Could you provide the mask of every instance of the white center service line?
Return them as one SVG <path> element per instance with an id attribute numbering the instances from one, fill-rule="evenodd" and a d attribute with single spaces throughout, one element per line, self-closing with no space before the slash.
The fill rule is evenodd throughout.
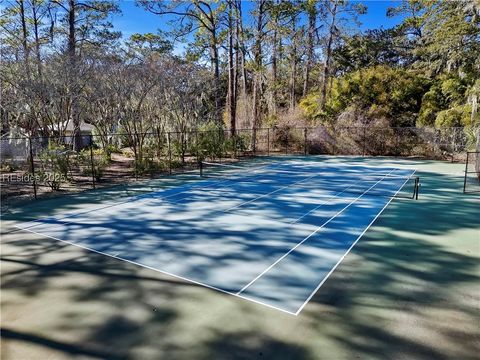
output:
<path id="1" fill-rule="evenodd" d="M 384 179 L 396 169 L 392 169 L 389 173 L 386 174 L 375 183 L 366 190 L 360 195 L 339 211 L 300 242 L 293 247 L 286 253 L 278 259 L 246 285 L 242 289 L 235 294 L 239 295 L 244 291 L 262 276 L 282 260 L 311 237 L 314 235 L 335 218 L 343 212 L 353 204 L 371 189 L 379 183 Z"/>
<path id="2" fill-rule="evenodd" d="M 241 203 L 225 210 L 223 211 L 227 212 L 247 204 L 254 202 L 259 199 L 275 193 L 277 192 L 293 186 L 300 183 L 304 182 L 320 175 L 316 174 L 314 175 L 309 177 L 292 183 L 280 188 L 268 193 L 264 194 L 261 195 L 252 199 Z"/>

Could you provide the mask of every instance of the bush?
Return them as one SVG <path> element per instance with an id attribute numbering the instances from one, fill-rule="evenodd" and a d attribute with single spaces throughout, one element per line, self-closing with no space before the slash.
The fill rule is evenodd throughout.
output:
<path id="1" fill-rule="evenodd" d="M 241 153 L 246 152 L 248 148 L 251 141 L 251 135 L 249 134 L 244 133 L 242 134 L 238 134 L 234 136 L 232 136 L 225 140 L 225 149 L 227 152 L 236 153 Z"/>
<path id="2" fill-rule="evenodd" d="M 427 89 L 429 84 L 428 80 L 413 73 L 402 69 L 391 68 L 387 66 L 374 66 L 349 73 L 340 78 L 333 79 L 331 88 L 324 108 L 320 109 L 320 97 L 318 93 L 310 94 L 301 101 L 300 105 L 306 117 L 312 120 L 319 120 L 325 123 L 331 123 L 343 112 L 351 110 L 367 119 L 375 119 L 388 118 L 391 126 L 410 126 L 415 123 L 415 119 L 420 107 L 420 100 Z"/>
<path id="3" fill-rule="evenodd" d="M 121 151 L 122 156 L 129 158 L 134 158 L 134 153 L 132 149 L 130 148 L 123 148 Z"/>
<path id="4" fill-rule="evenodd" d="M 459 106 L 455 107 L 445 110 L 439 112 L 436 117 L 435 122 L 435 127 L 439 128 L 446 127 L 461 127 L 466 125 L 468 126 L 470 122 L 471 107 L 467 105 L 468 106 Z"/>
<path id="5" fill-rule="evenodd" d="M 83 149 L 78 155 L 78 165 L 81 165 L 83 169 L 83 174 L 87 176 L 92 176 L 92 154 L 93 156 L 93 169 L 95 177 L 95 180 L 99 181 L 103 176 L 105 170 L 110 162 L 110 154 L 101 149 L 94 149 L 91 154 L 91 149 Z"/>
<path id="6" fill-rule="evenodd" d="M 143 158 L 144 159 L 134 161 L 134 170 L 136 174 L 140 175 L 152 173 L 157 171 L 161 171 L 165 169 L 165 164 L 161 162 L 159 162 L 152 158 L 147 157 Z"/>
<path id="7" fill-rule="evenodd" d="M 203 159 L 208 158 L 213 159 L 217 157 L 220 157 L 225 150 L 225 132 L 223 128 L 214 122 L 208 122 L 200 126 L 198 130 L 196 146 L 195 151 L 198 155 L 199 159 Z"/>
<path id="8" fill-rule="evenodd" d="M 41 163 L 41 167 L 38 174 L 43 181 L 54 190 L 59 190 L 62 184 L 68 180 L 68 174 L 70 167 L 70 156 L 73 152 L 69 150 L 64 145 L 51 142 L 48 147 L 41 152 L 39 156 Z"/>
<path id="9" fill-rule="evenodd" d="M 0 163 L 0 172 L 3 173 L 7 173 L 15 171 L 17 168 L 13 162 L 8 162 L 4 161 Z"/>

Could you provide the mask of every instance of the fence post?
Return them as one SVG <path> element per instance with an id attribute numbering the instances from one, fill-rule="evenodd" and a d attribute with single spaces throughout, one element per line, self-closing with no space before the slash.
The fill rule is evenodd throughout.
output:
<path id="1" fill-rule="evenodd" d="M 466 163 L 465 165 L 464 176 L 463 192 L 464 194 L 466 193 L 467 181 L 468 172 L 469 156 L 469 152 L 467 152 Z"/>
<path id="2" fill-rule="evenodd" d="M 307 129 L 305 126 L 304 131 L 304 154 L 306 157 L 307 153 Z"/>
<path id="3" fill-rule="evenodd" d="M 198 134 L 198 129 L 195 129 L 195 154 L 197 163 L 201 162 L 200 161 L 199 156 L 199 151 Z"/>
<path id="4" fill-rule="evenodd" d="M 30 160 L 30 164 L 33 182 L 34 194 L 34 198 L 37 199 L 36 179 L 35 173 L 34 160 L 33 153 L 31 135 L 29 138 L 29 148 Z"/>
<path id="5" fill-rule="evenodd" d="M 454 162 L 454 158 L 456 151 L 457 153 L 457 149 L 458 131 L 458 127 L 454 127 L 453 136 L 453 141 L 452 146 L 453 144 L 452 155 L 451 161 L 452 163 Z"/>
<path id="6" fill-rule="evenodd" d="M 185 144 L 185 133 L 186 132 L 182 131 L 180 133 L 180 147 L 182 154 L 182 172 L 185 167 Z M 178 142 L 178 138 L 177 136 L 177 140 Z"/>
<path id="7" fill-rule="evenodd" d="M 169 174 L 172 174 L 172 160 L 171 143 L 171 139 L 170 132 L 167 132 L 167 139 L 168 155 L 169 161 L 168 159 Z"/>
<path id="8" fill-rule="evenodd" d="M 237 130 L 236 127 L 233 133 L 233 158 L 236 159 L 237 157 Z"/>
<path id="9" fill-rule="evenodd" d="M 363 145 L 362 156 L 365 157 L 366 153 L 366 126 L 364 126 L 363 129 Z"/>
<path id="10" fill-rule="evenodd" d="M 224 140 L 222 135 L 223 133 L 223 129 L 221 128 L 220 127 L 218 133 L 219 137 L 220 149 L 220 154 L 219 161 L 221 164 L 224 151 Z"/>
<path id="11" fill-rule="evenodd" d="M 270 154 L 270 128 L 267 128 L 267 156 L 271 155 Z"/>
<path id="12" fill-rule="evenodd" d="M 333 127 L 333 155 L 336 155 L 337 153 L 337 143 L 336 138 L 337 134 L 336 133 L 336 129 L 337 128 Z"/>
<path id="13" fill-rule="evenodd" d="M 94 164 L 93 147 L 93 137 L 90 133 L 90 158 L 91 164 L 92 180 L 92 184 L 94 189 L 96 188 L 95 179 L 95 168 Z"/>
<path id="14" fill-rule="evenodd" d="M 395 141 L 394 156 L 397 157 L 399 156 L 399 133 L 400 129 L 396 128 L 394 128 L 395 134 Z"/>

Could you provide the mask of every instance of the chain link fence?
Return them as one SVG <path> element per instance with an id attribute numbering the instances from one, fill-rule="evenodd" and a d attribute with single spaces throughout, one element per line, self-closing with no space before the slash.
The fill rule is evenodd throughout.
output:
<path id="1" fill-rule="evenodd" d="M 319 126 L 314 128 L 282 127 L 251 129 L 224 130 L 171 132 L 161 131 L 146 133 L 123 133 L 96 135 L 82 135 L 80 151 L 73 151 L 73 140 L 71 136 L 27 137 L 1 137 L 0 142 L 1 178 L 1 197 L 4 204 L 13 200 L 35 198 L 49 194 L 76 192 L 87 189 L 128 183 L 143 179 L 149 179 L 195 169 L 201 160 L 222 162 L 249 156 L 292 154 L 311 154 L 416 157 L 428 159 L 447 159 L 451 161 L 465 161 L 469 149 L 474 148 L 478 133 L 460 128 L 446 128 L 442 129 L 426 128 L 346 127 L 333 127 Z"/>

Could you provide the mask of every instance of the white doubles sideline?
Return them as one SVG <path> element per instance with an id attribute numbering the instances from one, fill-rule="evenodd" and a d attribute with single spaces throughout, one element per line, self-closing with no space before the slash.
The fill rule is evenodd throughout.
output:
<path id="1" fill-rule="evenodd" d="M 360 195 L 340 210 L 311 233 L 301 241 L 294 246 L 287 252 L 279 258 L 261 273 L 258 275 L 251 281 L 240 290 L 237 294 L 241 294 L 243 292 L 256 281 L 286 257 L 297 248 L 314 235 L 329 223 L 353 204 L 376 185 L 382 181 L 388 174 L 392 173 L 395 169 L 390 171 L 390 172 L 368 188 Z"/>
<path id="2" fill-rule="evenodd" d="M 292 312 L 242 295 L 241 293 L 252 284 L 289 254 L 297 248 L 346 209 L 359 199 L 391 173 L 400 169 L 393 169 L 388 173 L 342 209 L 300 242 L 293 247 L 285 254 L 277 260 L 245 286 L 239 292 L 233 292 L 218 288 L 214 286 L 207 284 L 181 276 L 146 265 L 120 257 L 100 251 L 81 245 L 64 240 L 35 231 L 30 228 L 16 227 L 22 230 L 24 230 L 78 247 L 90 251 L 106 256 L 127 262 L 139 266 L 192 283 L 199 285 L 227 294 L 281 311 L 293 315 L 298 315 L 311 298 L 340 263 L 361 237 L 375 221 L 392 200 L 393 198 L 389 200 L 372 221 L 337 263 L 325 277 L 308 298 L 296 312 Z M 330 201 L 345 191 L 345 190 L 334 195 L 325 202 L 319 205 L 320 206 Z M 74 214 L 69 214 L 69 216 L 78 215 L 78 213 Z M 120 205 L 118 202 L 112 206 Z M 210 184 L 207 188 L 214 184 Z M 289 186 L 295 185 L 291 183 Z M 402 186 L 397 192 L 401 190 Z M 203 188 L 200 186 L 197 188 Z M 119 203 L 121 204 L 127 201 Z M 178 195 L 179 193 L 173 194 Z"/>

